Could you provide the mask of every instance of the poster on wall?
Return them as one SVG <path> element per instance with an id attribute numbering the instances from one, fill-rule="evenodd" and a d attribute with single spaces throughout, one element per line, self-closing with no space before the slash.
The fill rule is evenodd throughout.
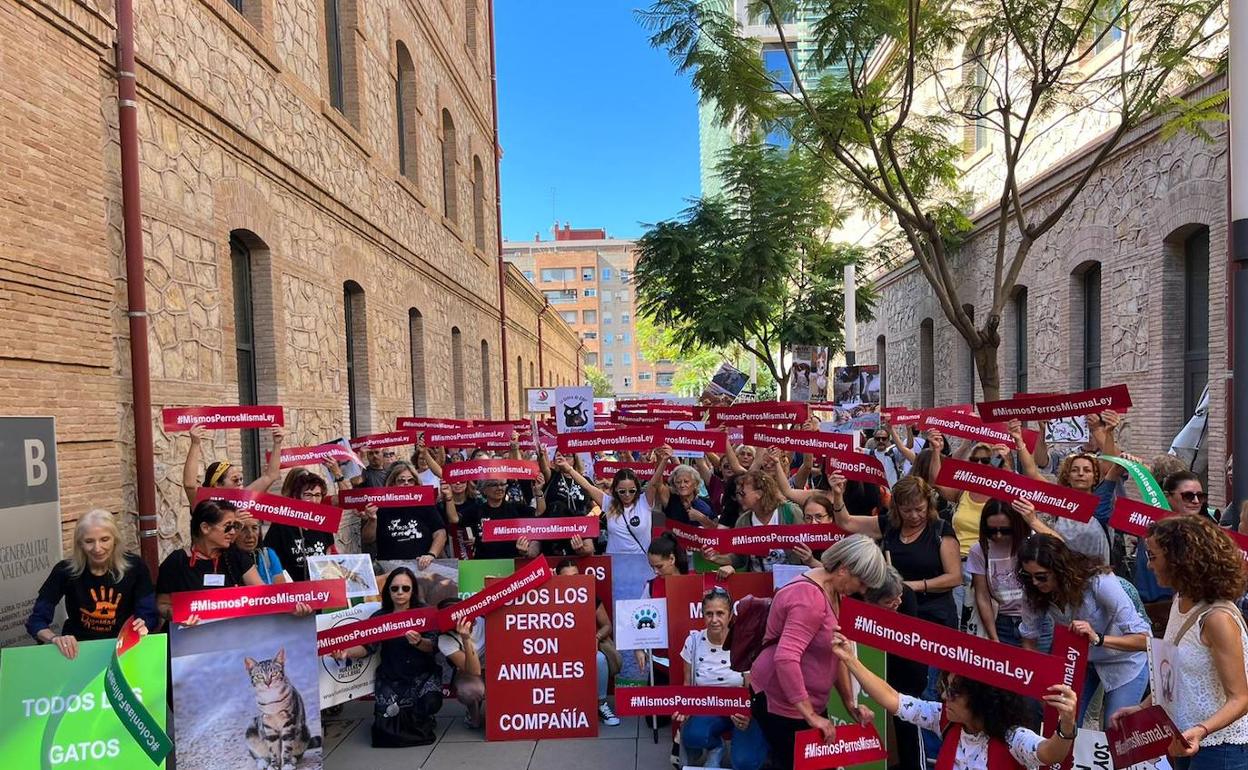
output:
<path id="1" fill-rule="evenodd" d="M 540 388 L 525 388 L 527 412 L 531 414 L 544 415 L 548 414 L 550 409 L 555 405 L 555 389 L 538 387 Z"/>
<path id="2" fill-rule="evenodd" d="M 339 661 L 328 655 L 321 657 L 318 675 L 320 698 L 320 708 L 324 709 L 374 693 L 374 679 L 379 657 L 375 653 L 363 658 L 349 658 Z M 344 610 L 316 615 L 316 626 L 318 632 L 352 624 L 369 618 L 381 608 L 380 602 L 367 602 Z"/>
<path id="3" fill-rule="evenodd" d="M 174 714 L 177 727 L 176 756 L 178 770 L 255 770 L 261 758 L 276 768 L 284 766 L 301 770 L 320 770 L 322 762 L 319 680 L 321 665 L 316 646 L 316 619 L 310 616 L 300 618 L 288 613 L 231 618 L 190 627 L 174 624 L 169 635 Z M 273 704 L 281 700 L 292 723 L 285 728 L 292 737 L 279 742 L 266 739 L 275 728 L 265 713 L 276 714 Z"/>
<path id="4" fill-rule="evenodd" d="M 592 387 L 588 386 L 555 388 L 555 419 L 558 433 L 590 431 L 594 430 L 594 400 Z"/>
<path id="5" fill-rule="evenodd" d="M 851 407 L 864 404 L 878 405 L 880 401 L 880 390 L 879 367 L 874 365 L 835 367 L 833 381 L 833 401 L 843 407 Z"/>
<path id="6" fill-rule="evenodd" d="M 62 557 L 62 543 L 54 417 L 0 417 L 0 647 L 34 643 L 23 628 L 39 589 L 52 568 Z"/>
<path id="7" fill-rule="evenodd" d="M 7 768 L 65 767 L 98 770 L 127 770 L 156 767 L 127 730 L 111 706 L 106 692 L 105 674 L 114 653 L 115 641 L 107 639 L 79 643 L 78 655 L 74 661 L 68 660 L 52 645 L 5 649 L 0 660 L 0 753 Z M 167 635 L 148 635 L 119 659 L 124 677 L 161 729 L 166 727 L 166 673 Z"/>
<path id="8" fill-rule="evenodd" d="M 804 345 L 795 345 L 792 349 L 792 378 L 790 386 L 790 399 L 795 401 L 810 402 L 822 402 L 826 400 L 829 382 L 828 375 L 828 347 Z"/>

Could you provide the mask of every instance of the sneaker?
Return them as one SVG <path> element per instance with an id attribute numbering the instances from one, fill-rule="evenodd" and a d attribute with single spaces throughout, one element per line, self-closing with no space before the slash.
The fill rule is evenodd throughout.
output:
<path id="1" fill-rule="evenodd" d="M 599 704 L 598 712 L 600 717 L 600 721 L 607 726 L 619 726 L 620 720 L 606 701 Z"/>

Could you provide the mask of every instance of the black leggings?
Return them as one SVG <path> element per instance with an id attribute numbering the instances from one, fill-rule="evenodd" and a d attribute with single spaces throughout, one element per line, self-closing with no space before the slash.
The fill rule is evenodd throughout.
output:
<path id="1" fill-rule="evenodd" d="M 768 745 L 771 765 L 774 770 L 789 770 L 793 769 L 795 737 L 796 733 L 810 727 L 804 719 L 796 719 L 771 713 L 768 709 L 767 697 L 762 691 L 752 694 L 751 704 L 752 718 L 757 721 Z"/>

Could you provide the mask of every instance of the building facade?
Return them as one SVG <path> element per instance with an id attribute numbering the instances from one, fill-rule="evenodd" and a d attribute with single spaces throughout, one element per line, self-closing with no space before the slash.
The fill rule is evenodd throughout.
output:
<path id="1" fill-rule="evenodd" d="M 503 256 L 541 291 L 552 310 L 580 337 L 585 347 L 585 363 L 599 368 L 608 376 L 617 394 L 669 393 L 676 367 L 671 361 L 650 362 L 643 358 L 636 334 L 636 290 L 631 279 L 637 256 L 634 241 L 610 238 L 602 229 L 574 229 L 565 224 L 563 228 L 554 228 L 554 241 L 504 242 Z"/>
<path id="2" fill-rule="evenodd" d="M 25 54 L 0 61 L 5 176 L 0 181 L 2 340 L 8 361 L 0 375 L 5 414 L 56 415 L 65 531 L 94 506 L 121 512 L 123 527 L 133 536 L 136 504 L 133 419 L 153 421 L 162 553 L 187 542 L 187 506 L 180 484 L 187 435 L 161 432 L 159 410 L 166 406 L 249 403 L 284 405 L 288 446 L 393 429 L 398 415 L 501 417 L 517 360 L 527 365 L 543 356 L 551 381 L 578 381 L 579 343 L 529 286 L 499 266 L 489 0 L 135 0 L 141 198 L 153 414 L 132 414 L 114 49 L 118 30 L 111 0 L 22 0 L 0 6 L 0 39 Z M 237 431 L 217 431 L 204 461 L 228 457 L 254 470 L 269 438 L 248 447 Z M 542 354 L 532 336 L 537 326 L 547 330 Z M 509 363 L 502 357 L 505 305 Z M 510 416 L 518 416 L 517 390 L 510 393 Z"/>

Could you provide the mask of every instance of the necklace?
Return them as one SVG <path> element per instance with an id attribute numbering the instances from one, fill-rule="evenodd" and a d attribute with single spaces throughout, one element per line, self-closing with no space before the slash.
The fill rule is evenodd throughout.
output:
<path id="1" fill-rule="evenodd" d="M 926 522 L 916 529 L 910 530 L 903 524 L 899 534 L 900 541 L 906 544 L 911 544 L 917 540 L 927 528 Z"/>

